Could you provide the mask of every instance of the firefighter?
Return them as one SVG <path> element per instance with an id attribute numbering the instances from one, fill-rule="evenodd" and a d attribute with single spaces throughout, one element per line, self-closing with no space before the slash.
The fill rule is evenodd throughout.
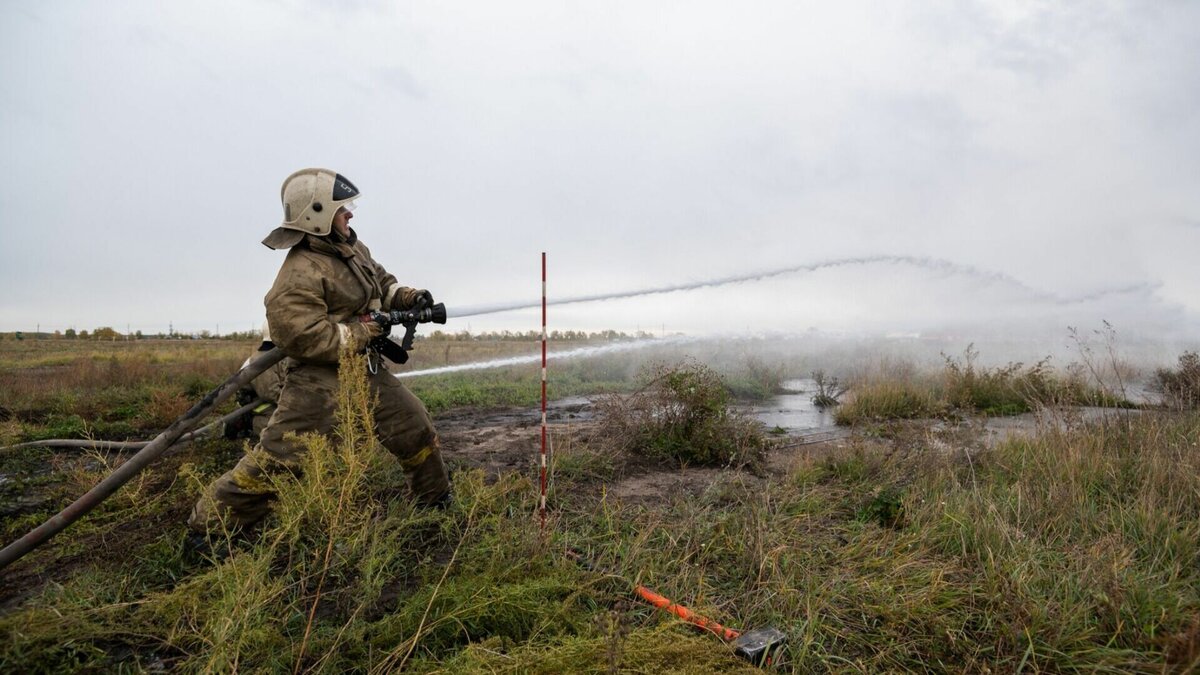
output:
<path id="1" fill-rule="evenodd" d="M 339 352 L 344 346 L 361 353 L 384 329 L 377 322 L 360 320 L 372 311 L 405 310 L 434 304 L 430 291 L 403 286 L 377 262 L 349 224 L 360 192 L 347 178 L 328 169 L 311 168 L 295 172 L 284 181 L 281 192 L 284 221 L 263 240 L 264 246 L 288 251 L 274 283 L 264 300 L 270 338 L 286 355 L 286 374 L 277 404 L 258 441 L 233 468 L 209 486 L 194 507 L 187 525 L 199 534 L 212 531 L 219 518 L 234 531 L 245 531 L 269 513 L 275 495 L 269 476 L 298 470 L 303 450 L 302 444 L 284 438 L 289 432 L 330 434 L 333 428 Z M 396 456 L 408 476 L 411 492 L 419 504 L 441 507 L 451 501 L 450 484 L 431 417 L 417 397 L 381 366 L 368 375 L 370 390 L 377 399 L 374 415 L 376 432 L 381 444 Z"/>

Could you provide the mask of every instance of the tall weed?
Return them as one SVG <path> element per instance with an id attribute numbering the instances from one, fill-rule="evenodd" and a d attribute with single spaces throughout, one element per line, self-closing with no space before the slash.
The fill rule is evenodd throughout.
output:
<path id="1" fill-rule="evenodd" d="M 835 413 L 835 421 L 841 425 L 852 425 L 867 421 L 906 419 L 934 416 L 944 411 L 945 407 L 932 390 L 928 386 L 906 381 L 883 381 L 863 384 L 851 389 L 851 397 L 848 402 L 839 406 Z"/>
<path id="2" fill-rule="evenodd" d="M 730 394 L 723 381 L 712 369 L 695 361 L 671 365 L 658 365 L 646 373 L 647 383 L 641 390 L 627 397 L 610 396 L 600 402 L 599 409 L 606 436 L 615 447 L 655 459 L 668 459 L 684 464 L 714 466 L 737 465 L 759 466 L 765 455 L 766 442 L 756 424 L 730 407 Z"/>
<path id="3" fill-rule="evenodd" d="M 970 344 L 961 359 L 945 356 L 943 392 L 948 403 L 955 408 L 990 415 L 1012 415 L 1032 411 L 1036 402 L 1049 400 L 1055 389 L 1047 358 L 1028 367 L 1018 362 L 990 369 L 980 367 L 976 364 L 979 352 Z"/>
<path id="4" fill-rule="evenodd" d="M 1160 368 L 1155 371 L 1152 386 L 1163 395 L 1166 403 L 1175 409 L 1194 409 L 1200 406 L 1200 354 L 1186 350 L 1179 358 L 1175 369 Z"/>

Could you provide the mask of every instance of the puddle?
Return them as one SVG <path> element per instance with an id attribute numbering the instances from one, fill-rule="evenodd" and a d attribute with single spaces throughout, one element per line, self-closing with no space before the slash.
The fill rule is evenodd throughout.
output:
<path id="1" fill-rule="evenodd" d="M 805 378 L 785 381 L 781 384 L 787 393 L 778 395 L 769 400 L 745 409 L 746 413 L 763 423 L 768 430 L 780 427 L 791 433 L 807 430 L 835 426 L 833 409 L 818 409 L 810 400 L 817 390 L 817 384 L 811 379 Z"/>
<path id="2" fill-rule="evenodd" d="M 1051 410 L 1046 410 L 1009 417 L 999 417 L 987 418 L 983 427 L 985 434 L 984 442 L 986 446 L 993 447 L 1005 441 L 1015 438 L 1030 438 L 1048 429 L 1061 431 L 1084 424 L 1118 423 L 1126 419 L 1144 414 L 1141 410 L 1128 410 L 1085 406 Z"/>
<path id="3" fill-rule="evenodd" d="M 785 429 L 789 434 L 835 426 L 832 410 L 818 410 L 810 400 L 818 388 L 812 379 L 796 379 L 783 382 L 786 392 L 761 403 L 738 407 L 741 411 L 762 422 L 768 430 L 777 427 Z M 593 396 L 573 396 L 548 402 L 547 418 L 549 422 L 578 421 L 587 421 L 594 418 Z M 539 408 L 530 409 L 514 409 L 493 411 L 482 417 L 475 411 L 470 414 L 472 424 L 536 423 L 540 417 Z M 455 410 L 442 415 L 442 421 L 461 418 L 464 414 Z"/>
<path id="4" fill-rule="evenodd" d="M 574 396 L 547 402 L 547 421 L 562 421 L 567 419 L 581 421 L 586 421 L 593 418 L 592 400 L 586 396 Z"/>
<path id="5" fill-rule="evenodd" d="M 1162 393 L 1155 390 L 1149 382 L 1134 382 L 1132 383 L 1125 383 L 1122 391 L 1116 392 L 1117 396 L 1123 394 L 1125 398 L 1131 402 L 1141 405 L 1158 406 L 1164 404 L 1164 398 Z"/>

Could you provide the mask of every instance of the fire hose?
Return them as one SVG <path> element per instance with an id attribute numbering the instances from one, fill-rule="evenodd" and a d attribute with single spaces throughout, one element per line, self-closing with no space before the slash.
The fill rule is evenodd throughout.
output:
<path id="1" fill-rule="evenodd" d="M 144 447 L 90 490 L 45 522 L 0 551 L 0 569 L 5 568 L 64 529 L 97 506 L 155 460 L 185 434 L 194 429 L 207 414 L 260 374 L 283 359 L 285 355 L 278 347 L 258 356 L 197 403 Z"/>
<path id="2" fill-rule="evenodd" d="M 43 447 L 68 449 L 72 448 L 119 451 L 126 450 L 140 450 L 153 441 L 106 441 L 83 439 L 45 439 L 22 443 L 2 448 L 0 450 L 15 450 L 36 447 Z M 253 410 L 268 401 L 261 398 L 257 398 L 197 430 L 182 435 L 173 445 L 177 446 L 181 443 L 204 437 L 205 435 Z"/>

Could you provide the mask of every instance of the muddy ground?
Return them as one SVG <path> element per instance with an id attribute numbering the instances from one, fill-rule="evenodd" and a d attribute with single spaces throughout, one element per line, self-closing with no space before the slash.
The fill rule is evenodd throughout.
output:
<path id="1" fill-rule="evenodd" d="M 925 452 L 948 453 L 978 453 L 1008 438 L 1036 433 L 1040 429 L 1093 422 L 1112 415 L 1138 413 L 1094 408 L 1079 408 L 998 418 L 969 418 L 953 420 L 911 420 L 853 429 L 828 424 L 790 430 L 772 437 L 765 470 L 756 474 L 744 470 L 666 465 L 630 457 L 613 457 L 613 474 L 603 485 L 606 498 L 650 506 L 689 494 L 697 494 L 727 479 L 765 481 L 782 477 L 800 464 L 837 450 L 850 447 L 887 456 Z M 446 457 L 452 467 L 481 468 L 490 476 L 519 470 L 536 476 L 540 443 L 540 414 L 535 410 L 512 408 L 487 410 L 463 409 L 436 418 Z M 550 452 L 568 453 L 578 446 L 602 447 L 600 423 L 594 419 L 592 403 L 584 397 L 551 404 L 547 414 Z M 768 406 L 744 411 L 760 419 L 774 419 L 775 411 Z"/>

